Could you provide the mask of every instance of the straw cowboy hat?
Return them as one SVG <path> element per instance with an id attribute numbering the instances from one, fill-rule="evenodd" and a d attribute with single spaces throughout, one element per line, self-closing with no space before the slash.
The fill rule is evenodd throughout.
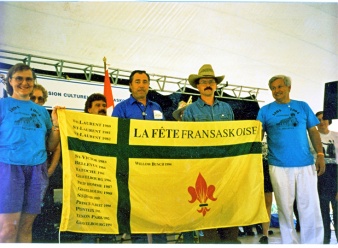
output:
<path id="1" fill-rule="evenodd" d="M 186 108 L 188 105 L 192 103 L 192 97 L 191 95 L 188 101 L 189 102 L 180 101 L 177 110 L 175 110 L 172 114 L 175 119 L 179 121 L 182 121 L 182 116 L 183 112 Z"/>
<path id="2" fill-rule="evenodd" d="M 193 74 L 189 75 L 188 81 L 192 87 L 197 88 L 196 83 L 196 81 L 200 79 L 201 78 L 215 78 L 216 82 L 216 84 L 219 84 L 223 80 L 225 76 L 220 76 L 216 77 L 214 73 L 214 71 L 211 65 L 209 64 L 204 64 L 199 70 L 198 74 Z"/>

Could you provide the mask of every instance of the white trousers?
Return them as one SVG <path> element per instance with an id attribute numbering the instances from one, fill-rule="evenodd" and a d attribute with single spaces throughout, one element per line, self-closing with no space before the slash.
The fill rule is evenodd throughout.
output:
<path id="1" fill-rule="evenodd" d="M 317 173 L 315 169 L 315 165 L 311 165 L 302 167 L 288 167 L 288 168 L 269 165 L 269 171 L 277 205 L 282 242 L 284 244 L 323 244 L 324 232 L 317 187 Z M 297 205 L 299 214 L 300 230 L 300 241 L 294 226 L 293 213 L 293 204 L 295 199 L 297 200 Z"/>

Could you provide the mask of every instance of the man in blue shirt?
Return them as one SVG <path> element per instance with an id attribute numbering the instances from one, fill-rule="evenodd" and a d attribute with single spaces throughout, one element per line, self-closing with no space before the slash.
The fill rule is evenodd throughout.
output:
<path id="1" fill-rule="evenodd" d="M 164 120 L 163 112 L 159 104 L 146 98 L 149 90 L 150 80 L 149 75 L 144 71 L 136 70 L 131 73 L 129 80 L 129 89 L 131 93 L 131 97 L 123 101 L 116 105 L 113 111 L 112 116 L 114 117 L 134 119 L 155 120 Z"/>
<path id="2" fill-rule="evenodd" d="M 210 64 L 205 64 L 199 70 L 198 74 L 191 74 L 188 79 L 191 86 L 198 89 L 200 93 L 200 98 L 188 106 L 184 111 L 182 118 L 183 121 L 229 121 L 234 120 L 234 115 L 231 106 L 227 103 L 217 100 L 214 95 L 218 84 L 222 82 L 225 76 L 215 76 L 213 68 Z M 221 228 L 217 230 L 213 229 L 209 230 L 203 230 L 205 240 L 200 241 L 204 243 L 218 243 L 215 239 L 215 234 L 217 231 L 222 243 L 241 243 L 237 238 L 238 234 L 238 227 L 231 227 L 229 228 Z M 184 233 L 183 238 L 191 239 L 191 233 Z"/>
<path id="3" fill-rule="evenodd" d="M 159 104 L 148 99 L 147 96 L 149 89 L 150 82 L 150 78 L 146 71 L 136 70 L 131 73 L 129 80 L 129 89 L 131 93 L 131 97 L 123 101 L 116 105 L 113 111 L 112 116 L 122 118 L 150 120 L 164 120 L 163 112 Z M 167 243 L 166 234 L 131 234 L 132 243 Z"/>
<path id="4" fill-rule="evenodd" d="M 282 242 L 284 244 L 318 244 L 323 243 L 323 226 L 317 189 L 317 176 L 321 176 L 325 171 L 325 166 L 323 150 L 320 136 L 316 127 L 319 122 L 317 118 L 306 102 L 294 100 L 290 98 L 291 85 L 291 79 L 284 75 L 275 75 L 269 81 L 269 86 L 275 101 L 264 106 L 260 109 L 256 120 L 262 121 L 262 133 L 267 132 L 268 155 L 269 171 L 278 209 L 279 220 Z M 293 214 L 293 204 L 296 198 L 301 230 L 300 241 L 294 227 Z M 308 136 L 317 154 L 315 165 L 313 156 L 310 151 L 310 147 Z"/>

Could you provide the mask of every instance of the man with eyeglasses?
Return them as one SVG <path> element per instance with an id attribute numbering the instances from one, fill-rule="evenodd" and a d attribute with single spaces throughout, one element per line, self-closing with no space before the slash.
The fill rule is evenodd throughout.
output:
<path id="1" fill-rule="evenodd" d="M 222 82 L 225 76 L 215 76 L 214 70 L 210 64 L 204 64 L 199 70 L 198 74 L 191 74 L 188 79 L 189 82 L 192 87 L 197 88 L 200 93 L 198 100 L 189 105 L 185 110 L 182 117 L 182 121 L 197 121 L 201 122 L 208 121 L 229 121 L 234 120 L 234 114 L 230 105 L 227 103 L 220 101 L 215 98 L 215 93 L 218 84 Z M 217 239 L 214 233 L 218 233 L 221 243 L 241 243 L 238 239 L 238 227 L 231 227 L 229 228 L 220 228 L 217 230 L 213 229 L 207 230 L 203 230 L 204 236 L 202 242 L 211 243 L 217 243 Z M 190 233 L 188 232 L 183 234 L 183 238 L 193 240 Z"/>
<path id="2" fill-rule="evenodd" d="M 214 71 L 210 65 L 207 64 L 202 66 L 197 74 L 191 74 L 188 79 L 191 86 L 195 88 L 200 92 L 200 96 L 197 101 L 189 105 L 184 112 L 182 119 L 184 121 L 225 121 L 234 120 L 234 114 L 229 104 L 218 100 L 215 97 L 215 93 L 217 86 L 224 78 L 224 76 L 215 77 Z"/>
<path id="3" fill-rule="evenodd" d="M 216 99 L 214 94 L 217 88 L 217 85 L 222 82 L 225 76 L 221 76 L 215 77 L 215 75 L 212 66 L 208 64 L 201 66 L 198 74 L 191 74 L 188 79 L 189 82 L 192 87 L 197 88 L 200 93 L 200 98 L 196 101 L 188 106 L 184 112 L 182 119 L 184 121 L 221 121 L 234 120 L 234 115 L 232 109 L 228 103 L 223 102 Z"/>

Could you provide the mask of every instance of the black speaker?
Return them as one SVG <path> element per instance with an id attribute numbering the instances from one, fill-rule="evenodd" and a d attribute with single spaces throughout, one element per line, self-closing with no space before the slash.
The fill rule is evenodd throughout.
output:
<path id="1" fill-rule="evenodd" d="M 323 118 L 326 119 L 338 119 L 338 81 L 333 81 L 335 82 L 329 82 L 325 84 L 324 106 L 324 111 Z"/>

